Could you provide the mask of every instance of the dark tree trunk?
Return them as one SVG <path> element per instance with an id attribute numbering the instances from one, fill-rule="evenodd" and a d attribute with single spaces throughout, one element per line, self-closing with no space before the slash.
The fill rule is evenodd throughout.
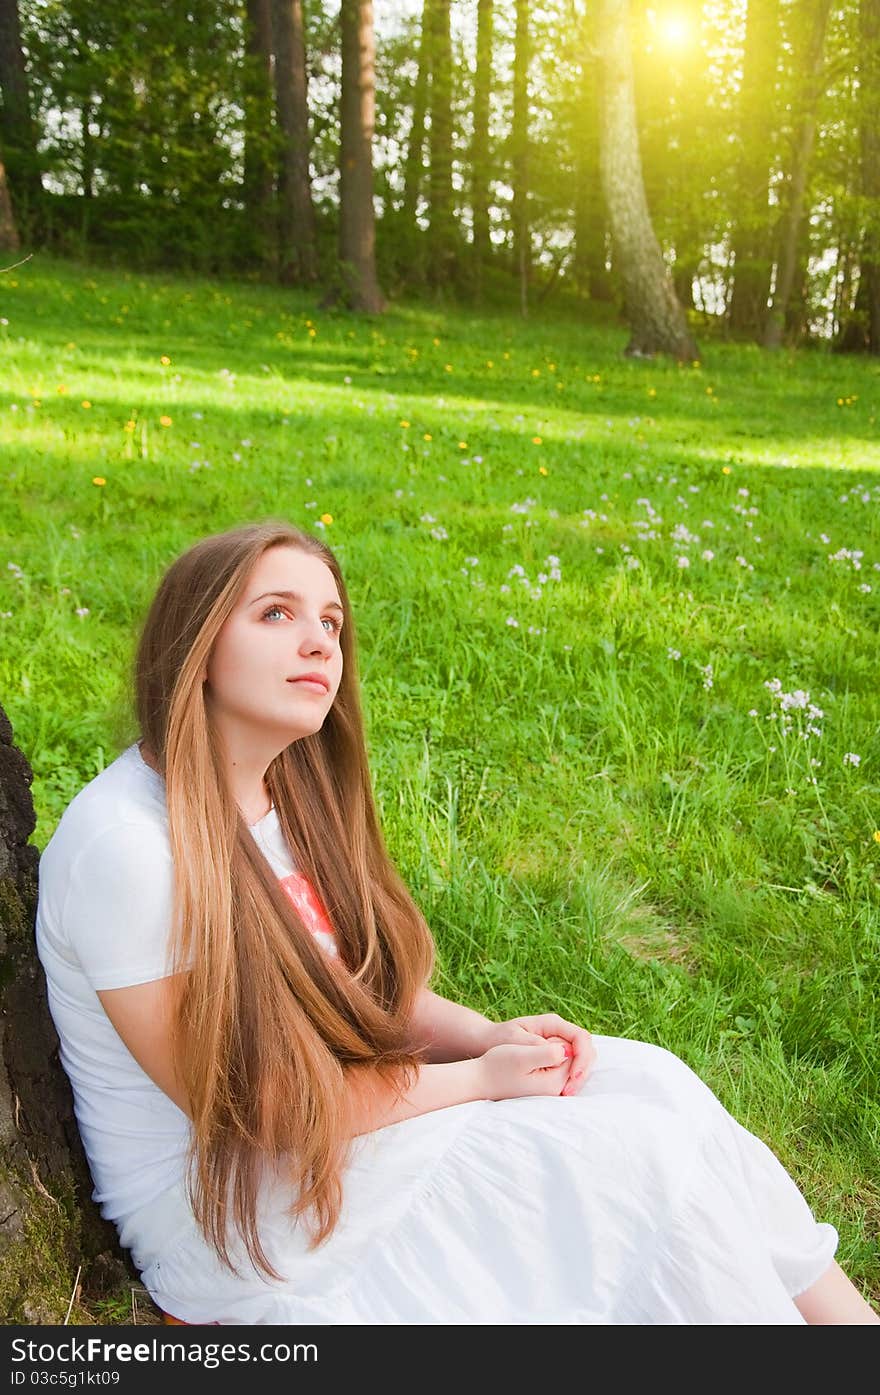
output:
<path id="1" fill-rule="evenodd" d="M 271 154 L 273 146 L 273 43 L 272 0 L 247 0 L 245 24 L 244 123 L 244 164 L 242 193 L 247 219 L 248 239 L 252 253 L 261 264 L 274 259 L 276 241 L 272 209 L 274 194 L 273 160 Z"/>
<path id="2" fill-rule="evenodd" d="M 429 173 L 429 277 L 434 286 L 444 287 L 456 278 L 456 238 L 452 173 L 453 141 L 452 97 L 452 57 L 450 19 L 451 0 L 431 0 L 430 9 L 431 86 L 430 93 Z"/>
<path id="3" fill-rule="evenodd" d="M 471 177 L 473 232 L 472 259 L 475 296 L 479 299 L 482 293 L 483 269 L 491 254 L 489 205 L 491 170 L 489 156 L 489 106 L 492 84 L 493 0 L 478 0 L 476 61 L 473 112 L 473 133 L 471 151 Z"/>
<path id="4" fill-rule="evenodd" d="M 825 39 L 832 0 L 803 0 L 811 13 L 801 81 L 802 107 L 795 135 L 790 177 L 784 200 L 784 208 L 780 228 L 777 279 L 771 311 L 767 315 L 764 337 L 765 348 L 777 348 L 782 344 L 803 238 L 803 219 L 807 177 L 815 139 L 818 103 L 821 97 Z"/>
<path id="5" fill-rule="evenodd" d="M 531 258 L 529 211 L 529 94 L 528 85 L 530 58 L 529 0 L 516 0 L 516 24 L 513 75 L 513 110 L 511 131 L 513 256 L 514 272 L 519 277 L 521 312 L 524 317 L 527 313 Z"/>
<path id="6" fill-rule="evenodd" d="M 33 777 L 28 761 L 14 745 L 11 724 L 0 707 L 0 1268 L 0 1324 L 62 1324 L 79 1265 L 84 1292 L 93 1294 L 135 1275 L 125 1268 L 114 1228 L 101 1219 L 91 1199 L 92 1184 L 75 1122 L 69 1085 L 58 1059 L 56 1034 L 47 1008 L 44 976 L 36 955 L 34 939 L 39 853 L 29 841 L 36 822 L 30 787 Z"/>
<path id="7" fill-rule="evenodd" d="M 43 192 L 37 146 L 38 133 L 31 114 L 29 86 L 22 44 L 18 0 L 0 0 L 0 91 L 2 98 L 0 105 L 0 146 L 3 150 L 18 228 L 27 239 L 40 229 Z"/>
<path id="8" fill-rule="evenodd" d="M 600 83 L 597 50 L 597 30 L 595 10 L 590 6 L 587 11 L 582 51 L 575 178 L 576 184 L 574 207 L 575 238 L 572 274 L 577 290 L 591 299 L 609 302 L 614 298 L 607 266 L 607 220 L 601 185 L 599 154 L 600 109 L 599 96 Z"/>
<path id="9" fill-rule="evenodd" d="M 729 326 L 735 332 L 760 338 L 763 330 L 769 294 L 773 260 L 769 184 L 770 170 L 768 132 L 774 118 L 778 36 L 778 0 L 748 0 L 738 136 L 740 145 L 737 220 L 732 237 L 734 260 L 733 284 L 729 312 Z"/>
<path id="10" fill-rule="evenodd" d="M 20 246 L 20 240 L 8 189 L 4 165 L 0 159 L 0 252 L 16 252 Z"/>
<path id="11" fill-rule="evenodd" d="M 431 66 L 430 23 L 430 0 L 424 0 L 421 20 L 418 67 L 413 97 L 412 121 L 404 164 L 404 193 L 402 207 L 406 227 L 414 232 L 417 228 L 416 219 L 419 198 L 422 190 L 427 109 Z"/>
<path id="12" fill-rule="evenodd" d="M 854 315 L 844 327 L 840 347 L 880 354 L 880 83 L 880 0 L 860 0 L 859 21 L 860 43 L 859 71 L 861 180 L 863 197 L 869 212 L 861 249 L 859 279 Z"/>
<path id="13" fill-rule="evenodd" d="M 373 198 L 372 142 L 375 116 L 375 59 L 372 0 L 341 0 L 340 16 L 342 63 L 339 237 L 339 259 L 348 301 L 352 309 L 378 314 L 384 307 L 384 299 L 378 283 L 375 261 L 375 218 Z"/>
<path id="14" fill-rule="evenodd" d="M 626 317 L 631 334 L 626 353 L 649 355 L 660 351 L 686 361 L 698 357 L 696 344 L 690 332 L 653 229 L 646 201 L 637 134 L 632 61 L 630 45 L 628 0 L 600 0 L 600 44 L 602 83 L 602 118 L 600 142 L 601 176 L 613 241 L 615 267 L 622 278 Z"/>
<path id="15" fill-rule="evenodd" d="M 308 284 L 317 280 L 318 270 L 315 221 L 310 185 L 306 56 L 303 23 L 302 0 L 273 0 L 276 99 L 279 127 L 283 143 L 279 176 L 279 251 L 280 279 L 283 284 Z"/>

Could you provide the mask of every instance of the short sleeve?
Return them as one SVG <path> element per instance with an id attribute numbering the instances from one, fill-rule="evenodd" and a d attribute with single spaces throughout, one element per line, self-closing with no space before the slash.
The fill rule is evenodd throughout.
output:
<path id="1" fill-rule="evenodd" d="M 79 853 L 72 866 L 62 914 L 62 930 L 91 987 L 96 990 L 128 986 L 163 978 L 173 971 L 168 955 L 173 909 L 173 860 L 165 830 L 146 823 L 120 822 L 96 833 Z"/>

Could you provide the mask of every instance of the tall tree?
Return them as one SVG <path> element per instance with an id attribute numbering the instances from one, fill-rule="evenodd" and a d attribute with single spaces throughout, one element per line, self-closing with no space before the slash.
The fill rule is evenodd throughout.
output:
<path id="1" fill-rule="evenodd" d="M 772 273 L 772 235 L 769 189 L 771 158 L 769 136 L 775 117 L 775 87 L 779 40 L 779 0 L 748 0 L 738 126 L 739 156 L 737 214 L 732 239 L 734 259 L 733 282 L 729 311 L 729 326 L 734 331 L 759 337 L 763 331 Z"/>
<path id="2" fill-rule="evenodd" d="M 315 221 L 309 167 L 308 103 L 305 43 L 303 24 L 302 0 L 273 0 L 273 17 L 276 100 L 279 126 L 283 142 L 279 175 L 279 252 L 280 278 L 283 284 L 307 284 L 317 280 L 318 268 Z M 343 19 L 343 45 L 345 35 Z"/>
<path id="3" fill-rule="evenodd" d="M 246 0 L 245 27 L 245 66 L 242 86 L 244 107 L 244 168 L 242 194 L 253 253 L 261 263 L 276 249 L 272 226 L 272 206 L 274 195 L 273 165 L 271 155 L 273 80 L 273 39 L 272 0 Z"/>
<path id="4" fill-rule="evenodd" d="M 513 255 L 514 270 L 519 279 L 521 312 L 527 314 L 528 288 L 531 266 L 531 239 L 529 219 L 529 81 L 530 50 L 529 0 L 516 0 L 516 22 L 513 71 L 513 114 L 511 131 Z"/>
<path id="5" fill-rule="evenodd" d="M 29 84 L 23 49 L 18 0 L 0 0 L 0 91 L 2 98 L 0 105 L 0 143 L 4 151 L 10 186 L 20 229 L 28 236 L 39 227 L 43 192 L 38 151 L 38 133 L 32 114 Z"/>
<path id="6" fill-rule="evenodd" d="M 0 158 L 0 252 L 17 251 L 21 245 L 10 198 L 3 162 Z"/>
<path id="7" fill-rule="evenodd" d="M 859 159 L 860 194 L 863 210 L 858 282 L 854 308 L 844 316 L 837 348 L 844 351 L 867 351 L 873 354 L 880 354 L 880 0 L 860 0 L 858 29 L 859 49 L 857 64 L 858 81 Z"/>
<path id="8" fill-rule="evenodd" d="M 798 66 L 797 83 L 799 109 L 794 132 L 790 172 L 782 199 L 783 211 L 780 223 L 779 256 L 772 307 L 767 316 L 764 333 L 764 346 L 770 348 L 779 347 L 783 340 L 794 285 L 803 225 L 807 178 L 816 132 L 817 110 L 822 89 L 825 39 L 832 0 L 802 0 L 804 38 L 801 62 Z"/>
<path id="9" fill-rule="evenodd" d="M 476 58 L 473 110 L 473 130 L 470 156 L 473 239 L 472 246 L 473 277 L 475 293 L 478 299 L 482 292 L 483 268 L 491 253 L 490 230 L 490 213 L 489 108 L 492 83 L 493 0 L 478 0 L 477 15 Z"/>
<path id="10" fill-rule="evenodd" d="M 452 105 L 453 74 L 451 34 L 451 0 L 429 0 L 431 67 L 429 153 L 429 276 L 435 286 L 447 286 L 456 276 L 456 236 L 452 171 L 453 165 L 453 128 Z"/>
<path id="11" fill-rule="evenodd" d="M 431 68 L 431 19 L 430 10 L 431 0 L 423 0 L 416 78 L 413 94 L 411 123 L 404 162 L 404 192 L 402 208 L 405 224 L 409 230 L 415 229 L 418 201 L 422 191 L 423 169 L 427 109 Z"/>
<path id="12" fill-rule="evenodd" d="M 575 129 L 575 159 L 576 181 L 574 204 L 574 258 L 572 271 L 575 287 L 590 298 L 605 301 L 612 300 L 611 283 L 606 264 L 607 215 L 602 194 L 599 163 L 600 87 L 595 8 L 590 4 L 585 11 L 583 31 Z"/>
<path id="13" fill-rule="evenodd" d="M 615 267 L 623 283 L 625 313 L 630 332 L 627 354 L 667 353 L 681 360 L 697 358 L 697 349 L 676 294 L 651 222 L 645 194 L 637 131 L 632 60 L 630 44 L 628 0 L 599 0 L 599 38 L 602 84 L 600 145 L 601 179 L 611 227 Z"/>
<path id="14" fill-rule="evenodd" d="M 348 301 L 352 308 L 370 313 L 379 313 L 384 307 L 384 298 L 379 286 L 375 261 L 375 223 L 372 150 L 375 115 L 375 56 L 372 0 L 341 0 L 340 16 L 342 65 L 340 115 L 340 173 L 339 260 Z"/>

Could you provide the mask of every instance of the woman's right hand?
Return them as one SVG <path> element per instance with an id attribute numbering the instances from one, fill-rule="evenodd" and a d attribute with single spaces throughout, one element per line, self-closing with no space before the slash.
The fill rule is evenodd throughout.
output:
<path id="1" fill-rule="evenodd" d="M 489 1048 L 478 1060 L 483 1084 L 484 1098 L 496 1100 L 540 1095 L 545 1096 L 559 1096 L 568 1078 L 571 1056 L 566 1044 L 560 1037 L 526 1044 L 502 1044 Z"/>

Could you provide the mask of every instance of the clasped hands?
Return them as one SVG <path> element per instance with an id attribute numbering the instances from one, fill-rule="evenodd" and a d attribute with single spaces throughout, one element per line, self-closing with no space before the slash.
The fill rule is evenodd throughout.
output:
<path id="1" fill-rule="evenodd" d="M 501 1044 L 527 1045 L 537 1042 L 559 1040 L 568 1044 L 571 1054 L 570 1069 L 561 1095 L 572 1095 L 580 1090 L 595 1060 L 596 1052 L 590 1033 L 554 1013 L 523 1016 L 497 1023 L 490 1023 L 484 1038 L 484 1051 Z"/>

